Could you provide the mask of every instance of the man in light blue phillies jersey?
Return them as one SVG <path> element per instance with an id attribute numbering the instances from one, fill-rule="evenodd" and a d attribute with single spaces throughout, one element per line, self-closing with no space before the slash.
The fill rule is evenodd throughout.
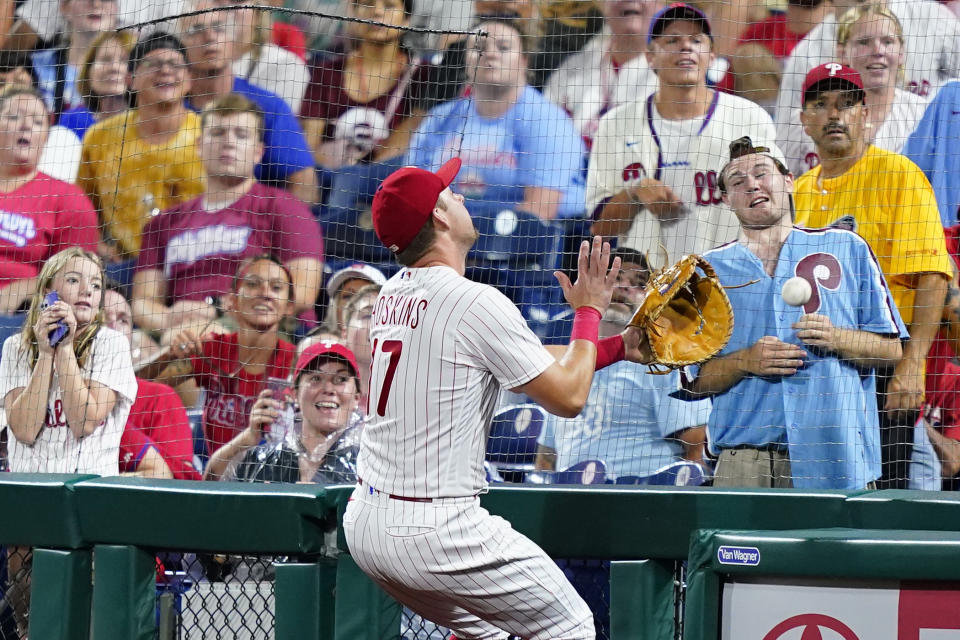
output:
<path id="1" fill-rule="evenodd" d="M 960 222 L 960 155 L 955 150 L 960 137 L 960 81 L 951 81 L 943 86 L 928 106 L 921 121 L 905 143 L 902 153 L 915 163 L 924 173 L 934 189 L 942 223 L 945 228 L 953 226 Z"/>
<path id="2" fill-rule="evenodd" d="M 807 230 L 792 227 L 792 177 L 787 171 L 782 152 L 775 147 L 755 147 L 748 137 L 730 144 L 730 159 L 718 174 L 724 202 L 734 210 L 741 224 L 738 240 L 704 253 L 722 282 L 727 289 L 735 315 L 732 338 L 718 356 L 700 366 L 688 388 L 696 394 L 713 396 L 713 408 L 707 428 L 710 451 L 719 457 L 715 486 L 732 486 L 854 489 L 867 487 L 880 476 L 881 462 L 875 391 L 875 367 L 896 362 L 902 355 L 901 341 L 909 337 L 869 246 L 855 233 L 841 229 Z M 810 299 L 798 306 L 788 306 L 781 294 L 785 282 L 797 276 L 811 285 Z"/>
<path id="3" fill-rule="evenodd" d="M 687 402 L 668 395 L 678 387 L 678 375 L 675 370 L 668 375 L 651 375 L 632 363 L 617 363 L 595 373 L 587 403 L 580 415 L 574 418 L 562 418 L 548 414 L 538 441 L 537 468 L 541 470 L 560 471 L 586 460 L 603 460 L 608 479 L 629 476 L 649 477 L 662 468 L 685 458 L 697 462 L 702 462 L 704 432 L 711 410 L 709 399 Z M 604 316 L 600 332 L 604 336 L 619 332 L 630 320 L 632 309 L 624 303 L 612 303 Z"/>

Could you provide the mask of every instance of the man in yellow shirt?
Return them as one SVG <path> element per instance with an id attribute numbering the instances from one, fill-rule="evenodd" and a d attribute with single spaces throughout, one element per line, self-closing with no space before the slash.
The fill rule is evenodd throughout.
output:
<path id="1" fill-rule="evenodd" d="M 903 349 L 903 358 L 892 371 L 878 374 L 877 394 L 881 417 L 883 475 L 878 487 L 906 488 L 918 410 L 923 402 L 925 361 L 939 324 L 948 284 L 952 272 L 933 190 L 920 169 L 905 157 L 871 146 L 864 134 L 868 111 L 859 74 L 849 67 L 833 62 L 817 66 L 808 73 L 803 84 L 802 125 L 815 144 L 822 163 L 796 180 L 796 224 L 809 227 L 842 227 L 856 231 L 867 241 L 878 260 L 899 311 L 911 334 Z"/>
<path id="2" fill-rule="evenodd" d="M 200 131 L 200 117 L 185 106 L 184 99 L 191 87 L 183 45 L 176 37 L 156 31 L 139 42 L 129 56 L 129 71 L 133 108 L 94 125 L 84 137 L 78 183 L 90 197 L 99 212 L 102 231 L 101 254 L 111 262 L 136 257 L 141 245 L 141 232 L 151 215 L 196 197 L 204 192 L 204 172 L 196 146 Z"/>

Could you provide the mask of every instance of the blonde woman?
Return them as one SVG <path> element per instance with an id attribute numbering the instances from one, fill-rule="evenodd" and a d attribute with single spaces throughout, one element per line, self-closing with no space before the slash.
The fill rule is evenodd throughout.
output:
<path id="1" fill-rule="evenodd" d="M 91 473 L 107 476 L 118 474 L 118 455 L 120 439 L 137 391 L 128 343 L 121 334 L 103 326 L 103 269 L 101 261 L 94 253 L 78 248 L 69 248 L 51 257 L 41 270 L 22 332 L 5 340 L 0 361 L 0 390 L 10 434 L 9 457 L 11 472 Z M 50 340 L 61 324 L 67 331 L 53 345 Z M 49 295 L 55 291 L 59 300 L 50 304 Z"/>
<path id="2" fill-rule="evenodd" d="M 897 153 L 901 152 L 908 137 L 918 124 L 927 106 L 925 98 L 900 88 L 904 77 L 904 69 L 907 53 L 901 22 L 893 12 L 882 3 L 868 3 L 851 8 L 838 18 L 836 56 L 839 61 L 855 69 L 860 75 L 863 83 L 868 114 L 865 133 L 869 141 L 877 147 Z M 800 126 L 799 109 L 794 109 L 792 126 L 778 131 L 781 145 L 792 173 L 798 176 L 819 165 L 820 161 L 813 142 Z"/>

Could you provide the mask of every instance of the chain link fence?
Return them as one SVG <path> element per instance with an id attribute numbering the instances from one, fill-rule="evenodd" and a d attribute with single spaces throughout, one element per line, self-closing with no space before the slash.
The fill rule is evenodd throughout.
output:
<path id="1" fill-rule="evenodd" d="M 157 556 L 156 640 L 268 640 L 274 638 L 275 620 L 275 563 L 285 562 L 289 558 L 263 555 L 233 555 L 160 552 Z M 30 550 L 23 547 L 6 547 L 0 577 L 0 640 L 22 640 L 29 610 Z M 590 559 L 557 559 L 558 564 L 593 611 L 598 640 L 610 640 L 610 561 Z M 451 632 L 404 608 L 395 636 L 383 640 L 448 640 Z M 675 568 L 677 640 L 681 637 L 683 566 L 678 562 Z"/>

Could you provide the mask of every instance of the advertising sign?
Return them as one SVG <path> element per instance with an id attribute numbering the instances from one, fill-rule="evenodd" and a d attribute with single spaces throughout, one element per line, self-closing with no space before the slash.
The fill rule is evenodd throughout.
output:
<path id="1" fill-rule="evenodd" d="M 721 640 L 960 640 L 960 585 L 936 586 L 888 581 L 867 583 L 830 581 L 817 582 L 732 582 L 724 585 L 722 599 Z"/>

